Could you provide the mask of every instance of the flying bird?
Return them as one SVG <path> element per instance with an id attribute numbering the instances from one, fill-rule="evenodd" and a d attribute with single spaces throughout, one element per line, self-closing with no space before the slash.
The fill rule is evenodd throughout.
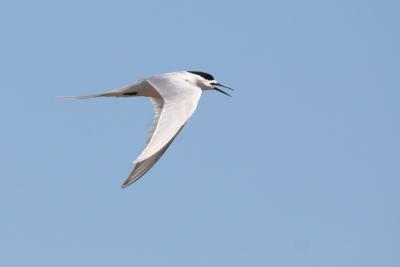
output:
<path id="1" fill-rule="evenodd" d="M 234 90 L 222 84 L 215 80 L 211 74 L 199 71 L 180 71 L 160 74 L 139 80 L 130 85 L 125 86 L 121 88 L 107 92 L 93 95 L 81 96 L 68 96 L 62 98 L 75 99 L 85 99 L 101 97 L 131 97 L 142 96 L 149 97 L 155 111 L 155 115 L 148 139 L 144 149 L 134 162 L 135 166 L 121 186 L 123 189 L 136 181 L 146 173 L 161 157 L 196 109 L 199 100 L 203 90 L 215 90 L 229 96 L 232 96 L 218 87 Z"/>

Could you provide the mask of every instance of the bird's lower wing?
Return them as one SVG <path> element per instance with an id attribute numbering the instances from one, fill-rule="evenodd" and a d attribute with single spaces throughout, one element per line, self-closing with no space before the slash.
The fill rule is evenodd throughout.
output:
<path id="1" fill-rule="evenodd" d="M 150 98 L 155 110 L 155 118 L 151 129 L 149 138 L 143 151 L 134 162 L 135 166 L 133 170 L 122 186 L 123 188 L 131 184 L 145 174 L 157 161 L 164 153 L 190 117 L 196 109 L 201 93 L 201 89 L 195 86 L 191 86 L 186 82 L 164 79 L 162 77 L 146 81 L 160 94 L 161 98 Z"/>
<path id="2" fill-rule="evenodd" d="M 175 82 L 171 84 L 161 81 L 155 80 L 157 81 L 148 81 L 159 93 L 162 98 L 162 108 L 160 111 L 161 103 L 156 97 L 152 100 L 156 113 L 157 122 L 154 123 L 150 134 L 151 134 L 145 148 L 135 161 L 137 163 L 146 159 L 157 153 L 161 149 L 172 139 L 191 116 L 196 109 L 201 95 L 201 89 L 197 87 L 188 85 L 187 83 L 182 84 Z"/>
<path id="3" fill-rule="evenodd" d="M 152 156 L 142 161 L 136 163 L 134 168 L 124 182 L 121 187 L 123 188 L 127 187 L 136 181 L 146 173 L 160 158 L 165 152 L 183 127 L 184 126 L 182 126 L 172 139 L 161 149 L 156 153 Z"/>

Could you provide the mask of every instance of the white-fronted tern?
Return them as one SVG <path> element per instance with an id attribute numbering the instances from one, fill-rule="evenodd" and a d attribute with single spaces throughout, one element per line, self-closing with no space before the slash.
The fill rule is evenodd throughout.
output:
<path id="1" fill-rule="evenodd" d="M 155 111 L 155 115 L 148 139 L 144 149 L 134 162 L 135 166 L 122 185 L 122 188 L 129 186 L 141 177 L 154 165 L 167 149 L 196 109 L 200 97 L 203 90 L 216 90 L 226 95 L 231 96 L 218 87 L 232 89 L 217 82 L 212 75 L 204 72 L 196 71 L 178 71 L 180 72 L 163 73 L 139 80 L 132 84 L 118 89 L 103 93 L 93 95 L 81 96 L 69 96 L 63 98 L 74 99 L 84 99 L 100 97 L 123 97 L 142 96 L 149 97 Z"/>

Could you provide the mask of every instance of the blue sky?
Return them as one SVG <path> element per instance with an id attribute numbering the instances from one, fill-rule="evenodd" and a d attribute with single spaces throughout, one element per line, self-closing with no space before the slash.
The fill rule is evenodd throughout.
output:
<path id="1" fill-rule="evenodd" d="M 206 1 L 4 1 L 0 3 L 1 138 L 0 221 L 0 265 L 10 267 L 98 266 L 338 266 L 345 267 L 400 266 L 400 181 L 400 104 L 400 65 L 399 2 L 395 1 Z M 148 174 L 128 189 L 122 191 L 119 186 L 133 166 L 131 162 L 141 151 L 153 114 L 149 101 L 143 98 L 64 101 L 54 98 L 61 95 L 84 95 L 114 89 L 148 75 L 175 70 L 200 70 L 212 73 L 220 81 L 236 89 L 232 99 L 213 91 L 205 93 L 195 114 L 164 156 Z"/>

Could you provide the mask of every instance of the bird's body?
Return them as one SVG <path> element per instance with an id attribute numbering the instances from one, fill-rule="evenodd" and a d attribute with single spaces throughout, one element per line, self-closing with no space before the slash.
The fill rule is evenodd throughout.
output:
<path id="1" fill-rule="evenodd" d="M 137 180 L 147 172 L 157 161 L 164 153 L 196 109 L 199 100 L 203 90 L 215 89 L 225 94 L 228 94 L 215 86 L 220 86 L 231 89 L 214 80 L 213 76 L 207 73 L 194 71 L 181 71 L 177 72 L 165 73 L 139 80 L 132 84 L 118 89 L 103 93 L 93 95 L 72 97 L 65 97 L 73 99 L 85 99 L 99 97 L 123 97 L 142 96 L 149 97 L 153 105 L 155 111 L 155 115 L 154 119 L 145 148 L 135 161 L 135 167 L 123 184 L 123 188 L 128 186 Z"/>

